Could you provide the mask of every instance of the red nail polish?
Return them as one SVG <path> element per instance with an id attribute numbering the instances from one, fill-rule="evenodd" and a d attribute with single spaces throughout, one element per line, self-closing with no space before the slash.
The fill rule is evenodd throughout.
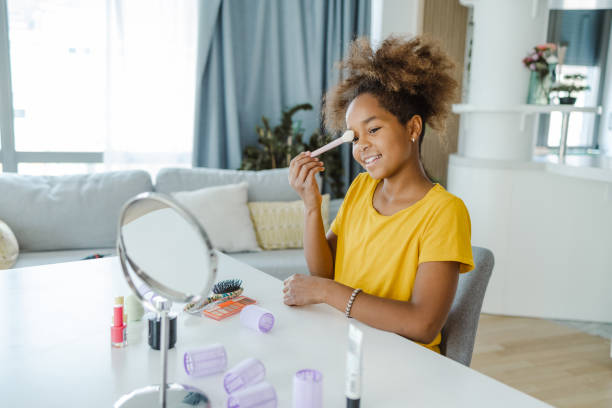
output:
<path id="1" fill-rule="evenodd" d="M 127 346 L 127 326 L 123 319 L 123 305 L 119 304 L 114 306 L 113 317 L 113 323 L 111 327 L 111 343 L 112 347 L 121 348 Z"/>

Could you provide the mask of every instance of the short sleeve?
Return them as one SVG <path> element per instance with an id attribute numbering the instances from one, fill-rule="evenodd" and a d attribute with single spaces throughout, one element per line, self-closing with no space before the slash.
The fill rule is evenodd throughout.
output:
<path id="1" fill-rule="evenodd" d="M 435 213 L 424 232 L 420 242 L 419 257 L 418 263 L 441 261 L 454 261 L 460 263 L 460 273 L 468 272 L 474 268 L 471 244 L 471 223 L 468 211 L 463 202 L 458 198 L 454 197 L 439 208 Z"/>

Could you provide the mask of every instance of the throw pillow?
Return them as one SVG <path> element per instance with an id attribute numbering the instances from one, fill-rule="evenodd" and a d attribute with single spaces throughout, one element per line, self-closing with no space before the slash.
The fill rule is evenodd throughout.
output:
<path id="1" fill-rule="evenodd" d="M 15 263 L 17 259 L 19 252 L 19 248 L 17 240 L 13 232 L 6 223 L 0 220 L 0 269 L 8 269 L 12 267 Z"/>
<path id="2" fill-rule="evenodd" d="M 247 204 L 255 227 L 255 231 L 259 246 L 266 250 L 271 249 L 299 248 L 303 248 L 304 216 L 304 204 L 302 200 L 297 201 L 283 202 L 251 202 Z M 327 231 L 329 227 L 329 213 L 330 195 L 326 194 L 322 196 L 322 202 L 321 211 L 325 230 Z"/>
<path id="3" fill-rule="evenodd" d="M 226 252 L 261 251 L 258 245 L 247 205 L 247 199 L 248 183 L 243 183 L 212 187 L 191 191 L 172 193 L 176 200 L 187 208 L 203 226 L 213 245 L 217 249 Z"/>

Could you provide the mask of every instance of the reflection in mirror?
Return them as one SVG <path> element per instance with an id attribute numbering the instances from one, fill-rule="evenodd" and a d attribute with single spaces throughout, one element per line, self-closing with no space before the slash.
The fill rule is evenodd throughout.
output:
<path id="1" fill-rule="evenodd" d="M 194 295 L 199 293 L 205 287 L 209 277 L 210 262 L 208 249 L 199 235 L 198 230 L 173 209 L 169 208 L 161 208 L 149 210 L 139 217 L 133 217 L 130 222 L 122 226 L 122 233 L 127 256 L 149 277 L 158 283 L 174 291 Z"/>

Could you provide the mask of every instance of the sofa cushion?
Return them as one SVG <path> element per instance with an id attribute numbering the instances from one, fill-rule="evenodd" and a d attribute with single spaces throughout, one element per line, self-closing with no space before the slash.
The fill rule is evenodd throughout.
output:
<path id="1" fill-rule="evenodd" d="M 253 267 L 277 278 L 283 280 L 294 274 L 309 274 L 305 258 L 303 249 L 284 249 L 282 250 L 269 250 L 258 252 L 247 252 L 230 254 L 230 256 Z"/>
<path id="2" fill-rule="evenodd" d="M 215 248 L 225 252 L 260 251 L 247 204 L 247 183 L 242 183 L 210 187 L 192 191 L 177 192 L 173 194 L 177 201 L 183 205 L 202 225 Z"/>
<path id="3" fill-rule="evenodd" d="M 249 186 L 248 191 L 248 201 L 288 201 L 301 199 L 289 184 L 288 177 L 289 168 L 254 171 L 247 171 L 204 168 L 163 168 L 157 175 L 155 187 L 156 191 L 168 194 L 173 192 L 195 190 L 206 187 L 247 182 Z"/>
<path id="4" fill-rule="evenodd" d="M 143 170 L 64 176 L 30 176 L 4 173 L 0 175 L 0 218 L 10 225 L 18 241 L 22 251 L 42 251 L 70 249 L 111 247 L 115 244 L 117 223 L 121 207 L 130 198 L 140 193 L 153 190 L 150 175 Z"/>
<path id="5" fill-rule="evenodd" d="M 303 248 L 304 220 L 304 202 L 301 200 L 292 201 L 250 202 L 248 206 L 254 226 L 259 246 L 265 250 L 276 249 Z M 324 230 L 327 231 L 329 227 L 329 214 L 330 194 L 322 195 L 321 212 L 323 222 Z"/>

